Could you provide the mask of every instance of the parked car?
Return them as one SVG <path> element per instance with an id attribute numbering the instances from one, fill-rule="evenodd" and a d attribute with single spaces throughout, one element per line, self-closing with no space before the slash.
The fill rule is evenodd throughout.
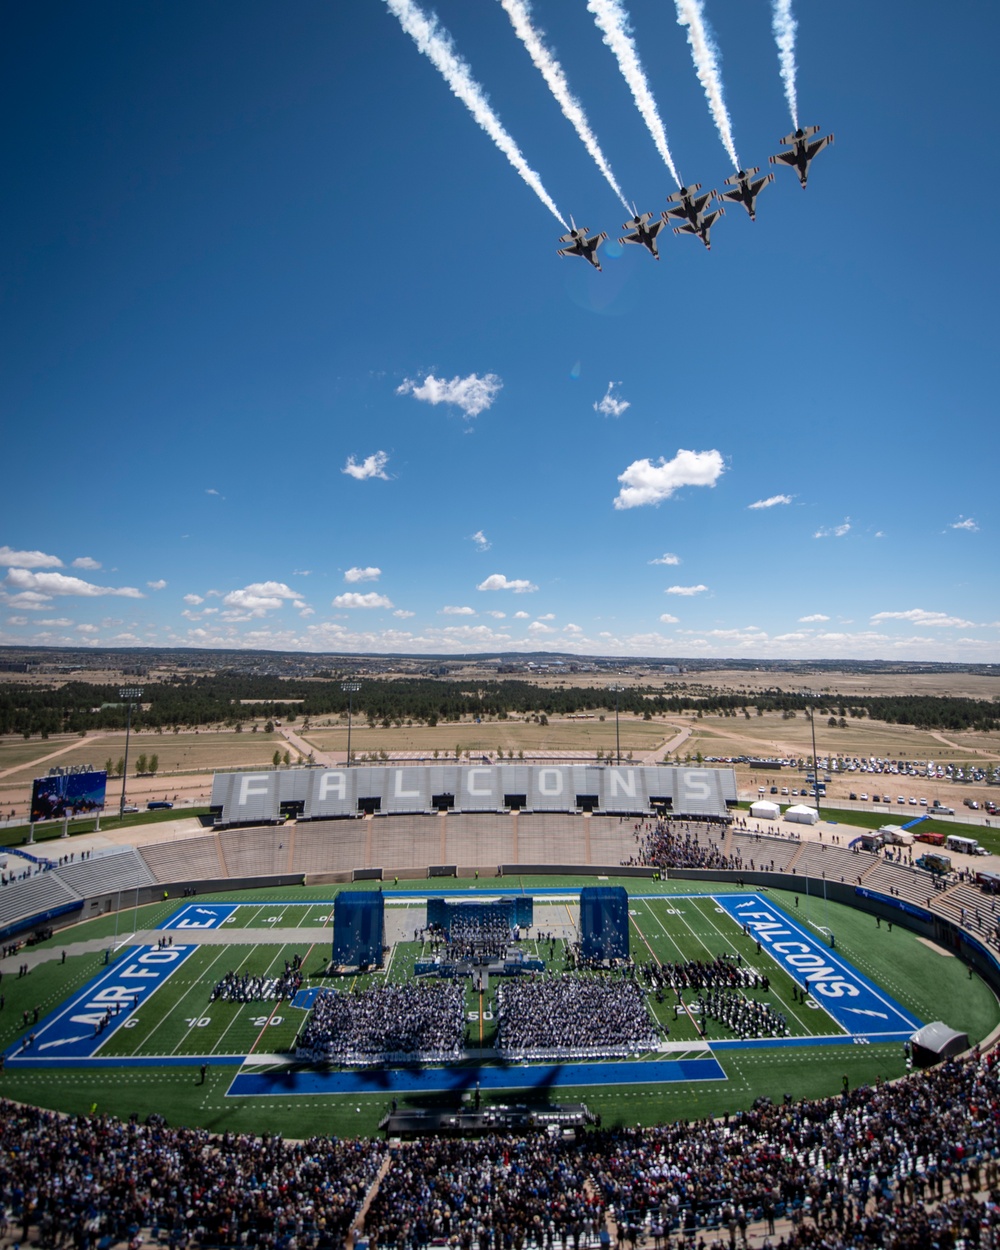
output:
<path id="1" fill-rule="evenodd" d="M 852 791 L 849 795 L 849 799 L 852 801 L 856 801 L 857 799 L 857 794 L 853 792 Z"/>
<path id="2" fill-rule="evenodd" d="M 773 784 L 770 788 L 770 793 L 774 795 L 778 794 L 778 787 Z"/>
<path id="3" fill-rule="evenodd" d="M 151 801 L 147 803 L 147 810 L 153 810 L 172 809 L 174 804 L 170 801 L 162 800 L 164 801 Z"/>

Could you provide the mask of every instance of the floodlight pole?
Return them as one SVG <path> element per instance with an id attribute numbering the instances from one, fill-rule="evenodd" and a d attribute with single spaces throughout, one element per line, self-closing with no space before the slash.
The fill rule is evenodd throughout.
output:
<path id="1" fill-rule="evenodd" d="M 348 694 L 349 710 L 347 744 L 347 766 L 351 766 L 351 740 L 352 718 L 352 708 L 353 694 L 360 690 L 360 683 L 356 681 L 343 681 L 341 684 L 342 691 Z"/>
<path id="2" fill-rule="evenodd" d="M 616 763 L 621 764 L 619 721 L 619 695 L 625 689 L 622 685 L 615 683 L 609 687 L 609 691 L 615 692 L 615 716 L 616 738 Z"/>
<path id="3" fill-rule="evenodd" d="M 142 700 L 143 688 L 139 687 L 124 687 L 119 690 L 119 697 L 127 702 L 127 714 L 126 739 L 123 769 L 122 791 L 121 796 L 119 817 L 123 819 L 126 802 L 127 770 L 130 733 L 131 712 L 134 701 Z"/>
<path id="4" fill-rule="evenodd" d="M 816 712 L 815 703 L 811 704 L 810 717 L 812 740 L 812 747 L 814 778 L 814 795 L 816 806 L 817 817 L 819 818 L 820 814 L 820 806 L 819 773 L 815 731 L 815 714 Z"/>

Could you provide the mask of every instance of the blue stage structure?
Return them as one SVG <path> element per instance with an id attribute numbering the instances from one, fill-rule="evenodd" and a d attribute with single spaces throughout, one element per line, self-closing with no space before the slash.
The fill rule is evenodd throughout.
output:
<path id="1" fill-rule="evenodd" d="M 627 960 L 629 956 L 629 937 L 628 896 L 624 887 L 584 887 L 580 893 L 580 915 L 581 957 L 586 960 Z"/>
<path id="2" fill-rule="evenodd" d="M 345 891 L 336 896 L 334 907 L 334 932 L 332 958 L 335 965 L 343 967 L 382 966 L 383 958 L 384 932 L 384 897 L 381 891 Z"/>

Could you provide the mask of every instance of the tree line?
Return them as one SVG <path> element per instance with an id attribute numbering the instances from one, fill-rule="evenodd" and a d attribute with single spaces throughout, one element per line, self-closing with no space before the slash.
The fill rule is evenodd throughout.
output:
<path id="1" fill-rule="evenodd" d="M 864 717 L 922 729 L 991 731 L 1000 728 L 1000 701 L 907 694 L 895 696 L 811 696 L 775 688 L 753 693 L 666 691 L 636 684 L 618 692 L 620 712 L 647 717 L 688 712 L 736 717 L 778 712 L 790 716 L 812 711 L 839 726 Z M 564 716 L 614 711 L 615 698 L 606 687 L 540 686 L 517 679 L 467 683 L 426 678 L 380 679 L 363 680 L 352 698 L 354 721 L 382 727 L 518 717 Z M 291 722 L 348 714 L 348 697 L 337 680 L 319 681 L 224 673 L 210 676 L 190 676 L 145 685 L 140 706 L 133 706 L 132 727 L 165 731 L 224 725 L 238 731 L 263 719 Z M 126 728 L 126 706 L 114 685 L 69 682 L 53 686 L 0 683 L 0 733 L 30 736 Z"/>

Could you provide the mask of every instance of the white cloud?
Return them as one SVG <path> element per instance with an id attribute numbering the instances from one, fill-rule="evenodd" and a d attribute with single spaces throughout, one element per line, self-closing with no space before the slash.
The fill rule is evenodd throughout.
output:
<path id="1" fill-rule="evenodd" d="M 844 523 L 831 527 L 822 527 L 813 534 L 814 538 L 819 539 L 829 537 L 834 537 L 838 538 L 846 535 L 852 529 L 849 520 L 845 519 Z"/>
<path id="2" fill-rule="evenodd" d="M 396 393 L 401 395 L 410 394 L 415 398 L 432 404 L 446 403 L 459 408 L 467 419 L 474 418 L 491 406 L 503 384 L 497 375 L 490 373 L 481 378 L 474 373 L 462 378 L 456 376 L 450 380 L 438 379 L 429 373 L 422 384 L 407 378 L 397 389 Z"/>
<path id="3" fill-rule="evenodd" d="M 685 586 L 675 585 L 667 588 L 664 593 L 677 596 L 689 597 L 697 595 L 707 591 L 708 587 L 702 584 L 691 586 Z"/>
<path id="4" fill-rule="evenodd" d="M 35 611 L 45 609 L 50 605 L 52 596 L 32 591 L 26 591 L 6 597 L 8 604 L 17 608 Z"/>
<path id="5" fill-rule="evenodd" d="M 41 568 L 59 568 L 64 566 L 62 560 L 55 556 L 38 551 L 15 550 L 3 545 L 0 549 L 0 566 L 26 568 L 24 569 Z"/>
<path id="6" fill-rule="evenodd" d="M 183 596 L 183 601 L 189 605 L 196 606 L 204 602 L 204 598 L 203 597 L 193 593 L 189 593 Z"/>
<path id="7" fill-rule="evenodd" d="M 376 581 L 381 575 L 381 568 L 370 566 L 363 568 L 355 566 L 347 570 L 344 574 L 344 580 L 349 583 L 355 583 L 367 581 Z"/>
<path id="8" fill-rule="evenodd" d="M 549 613 L 547 614 L 538 615 L 537 619 L 544 621 L 550 621 L 555 619 L 555 613 Z"/>
<path id="9" fill-rule="evenodd" d="M 620 510 L 649 505 L 656 505 L 672 496 L 675 491 L 685 486 L 714 486 L 725 469 L 721 453 L 716 450 L 696 452 L 680 449 L 670 462 L 661 457 L 656 464 L 646 458 L 633 462 L 617 479 L 623 486 L 614 501 L 614 507 Z"/>
<path id="10" fill-rule="evenodd" d="M 506 613 L 500 610 L 493 609 L 495 610 L 487 610 L 485 614 L 495 619 L 505 619 Z"/>
<path id="11" fill-rule="evenodd" d="M 38 621 L 38 625 L 52 627 L 60 627 L 64 628 L 69 627 L 73 624 L 72 620 L 68 618 L 46 618 Z"/>
<path id="12" fill-rule="evenodd" d="M 957 521 L 950 524 L 948 528 L 955 530 L 961 530 L 971 532 L 978 532 L 979 527 L 973 518 L 961 518 Z"/>
<path id="13" fill-rule="evenodd" d="M 476 615 L 475 609 L 470 606 L 462 606 L 446 605 L 441 610 L 441 614 L 456 616 L 472 616 Z"/>
<path id="14" fill-rule="evenodd" d="M 681 558 L 672 553 L 664 553 L 663 555 L 648 562 L 651 565 L 677 566 L 681 563 Z"/>
<path id="15" fill-rule="evenodd" d="M 668 624 L 677 624 L 680 619 L 668 613 L 660 614 L 659 620 L 661 623 Z"/>
<path id="16" fill-rule="evenodd" d="M 77 557 L 72 562 L 72 567 L 80 569 L 94 571 L 102 568 L 101 563 L 95 559 L 89 556 Z"/>
<path id="17" fill-rule="evenodd" d="M 7 624 L 13 626 L 24 626 L 28 624 L 28 618 L 21 616 L 11 616 L 7 618 Z M 46 624 L 47 622 L 42 621 L 38 624 Z M 69 625 L 71 622 L 67 622 Z"/>
<path id="18" fill-rule="evenodd" d="M 875 532 L 874 536 L 876 539 L 880 539 L 886 537 L 885 531 L 880 530 Z"/>
<path id="19" fill-rule="evenodd" d="M 144 598 L 143 593 L 136 588 L 130 587 L 113 588 L 96 586 L 81 579 L 60 573 L 50 572 L 35 573 L 23 568 L 13 568 L 8 571 L 7 581 L 19 591 L 32 592 L 47 596 L 69 595 L 85 597 L 94 597 L 107 595 L 131 598 Z"/>
<path id="20" fill-rule="evenodd" d="M 154 581 L 147 581 L 147 587 L 155 591 L 165 589 L 168 583 L 165 579 L 159 579 Z"/>
<path id="21" fill-rule="evenodd" d="M 528 627 L 528 632 L 536 636 L 550 635 L 556 632 L 554 628 L 546 624 L 539 620 L 535 620 Z"/>
<path id="22" fill-rule="evenodd" d="M 873 615 L 871 619 L 873 623 L 879 623 L 890 620 L 906 621 L 917 625 L 933 627 L 958 628 L 971 628 L 975 623 L 958 617 L 950 616 L 942 612 L 915 608 L 906 611 L 882 612 Z"/>
<path id="23" fill-rule="evenodd" d="M 780 494 L 759 500 L 747 506 L 749 510 L 753 510 L 768 509 L 775 506 L 792 504 L 793 496 L 785 494 Z"/>
<path id="24" fill-rule="evenodd" d="M 415 614 L 413 611 L 399 608 L 393 611 L 392 615 L 399 619 L 411 619 Z"/>
<path id="25" fill-rule="evenodd" d="M 76 625 L 76 630 L 81 633 L 90 634 L 96 634 L 98 632 L 98 627 L 93 624 L 84 623 Z"/>
<path id="26" fill-rule="evenodd" d="M 372 609 L 381 608 L 390 609 L 394 606 L 387 596 L 375 592 L 369 592 L 365 594 L 357 592 L 346 592 L 335 597 L 332 602 L 333 606 L 341 608 L 358 609 Z"/>
<path id="27" fill-rule="evenodd" d="M 312 575 L 312 570 L 304 569 L 293 569 L 293 575 L 298 576 L 307 577 Z"/>
<path id="28" fill-rule="evenodd" d="M 243 620 L 262 617 L 268 612 L 280 609 L 286 600 L 292 602 L 295 607 L 300 609 L 305 606 L 299 594 L 283 583 L 270 581 L 261 583 L 254 583 L 247 586 L 230 592 L 223 596 L 223 603 L 228 610 L 222 614 L 225 620 Z"/>
<path id="29" fill-rule="evenodd" d="M 205 493 L 212 496 L 223 498 L 220 491 L 214 488 L 206 488 Z"/>
<path id="30" fill-rule="evenodd" d="M 510 590 L 518 594 L 538 591 L 538 586 L 525 579 L 508 579 L 504 574 L 492 574 L 476 587 L 478 591 L 486 591 Z"/>
<path id="31" fill-rule="evenodd" d="M 573 623 L 567 623 L 564 628 L 564 632 L 571 634 L 580 634 L 584 632 L 581 627 Z"/>
<path id="32" fill-rule="evenodd" d="M 354 455 L 350 455 L 345 466 L 341 472 L 357 480 L 364 480 L 376 478 L 389 481 L 389 476 L 385 471 L 388 460 L 388 454 L 380 450 L 365 458 L 359 465 L 356 461 Z"/>
<path id="33" fill-rule="evenodd" d="M 830 616 L 820 613 L 815 613 L 798 618 L 799 623 L 810 623 L 825 622 L 830 620 Z"/>
<path id="34" fill-rule="evenodd" d="M 482 530 L 478 530 L 477 532 L 470 536 L 470 540 L 474 543 L 477 549 L 482 552 L 489 550 L 492 544 L 487 538 Z"/>
<path id="35" fill-rule="evenodd" d="M 524 611 L 519 611 L 513 614 L 513 619 L 518 620 L 530 619 L 530 614 Z"/>
<path id="36" fill-rule="evenodd" d="M 629 401 L 619 399 L 614 396 L 613 391 L 616 384 L 620 387 L 621 383 L 609 382 L 607 391 L 601 400 L 593 405 L 594 410 L 606 416 L 619 417 L 630 407 Z"/>

